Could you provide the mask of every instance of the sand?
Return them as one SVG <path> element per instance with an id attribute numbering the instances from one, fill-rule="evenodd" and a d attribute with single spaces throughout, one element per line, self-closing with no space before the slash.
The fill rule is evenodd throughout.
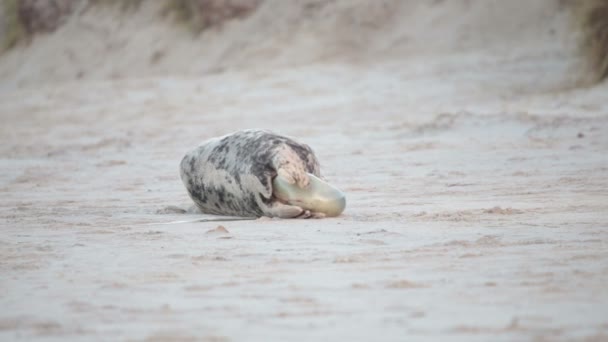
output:
<path id="1" fill-rule="evenodd" d="M 100 10 L 81 14 L 55 33 L 0 57 L 0 340 L 266 341 L 354 340 L 571 341 L 608 339 L 608 122 L 607 83 L 585 88 L 576 86 L 577 56 L 573 54 L 563 10 L 555 2 L 538 0 L 525 10 L 496 1 L 480 2 L 453 1 L 423 6 L 406 1 L 368 9 L 358 1 L 332 3 L 306 18 L 297 5 L 269 1 L 280 14 L 276 32 L 267 27 L 271 6 L 266 3 L 249 18 L 196 38 L 185 37 L 178 29 L 151 17 L 147 6 L 131 20 Z M 246 128 L 265 128 L 303 140 L 315 149 L 327 179 L 347 194 L 347 209 L 341 217 L 317 220 L 276 220 L 170 223 L 216 217 L 178 213 L 171 207 L 187 208 L 191 203 L 179 179 L 178 163 L 185 152 L 206 138 Z M 85 48 L 94 34 L 79 26 L 94 19 L 100 27 L 116 27 L 116 35 L 106 32 L 105 44 L 130 36 L 123 50 Z M 166 57 L 157 63 L 136 63 L 151 40 L 166 47 Z M 229 45 L 240 37 L 242 52 L 218 59 L 218 48 L 206 53 L 204 42 Z M 270 36 L 255 47 L 237 33 L 249 31 Z M 73 47 L 73 60 L 69 63 L 59 57 Z M 199 54 L 199 63 L 185 63 Z"/>

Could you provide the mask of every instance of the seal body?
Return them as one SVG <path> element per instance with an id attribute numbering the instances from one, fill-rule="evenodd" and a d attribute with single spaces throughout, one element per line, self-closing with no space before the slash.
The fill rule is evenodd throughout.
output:
<path id="1" fill-rule="evenodd" d="M 180 164 L 180 173 L 182 181 L 195 204 L 203 213 L 221 215 L 256 217 L 262 216 L 287 218 L 316 216 L 314 214 L 300 207 L 284 203 L 273 195 L 273 179 L 278 175 L 287 182 L 305 188 L 309 183 L 309 173 L 321 178 L 319 163 L 311 148 L 290 138 L 263 130 L 245 130 L 219 137 L 210 139 L 185 155 Z"/>

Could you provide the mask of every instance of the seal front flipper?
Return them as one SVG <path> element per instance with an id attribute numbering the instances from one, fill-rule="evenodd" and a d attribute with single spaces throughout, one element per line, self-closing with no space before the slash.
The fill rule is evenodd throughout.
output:
<path id="1" fill-rule="evenodd" d="M 311 212 L 306 211 L 300 207 L 286 204 L 276 201 L 275 201 L 268 205 L 264 211 L 265 216 L 271 217 L 288 218 L 295 218 L 299 217 L 307 212 L 309 217 Z"/>

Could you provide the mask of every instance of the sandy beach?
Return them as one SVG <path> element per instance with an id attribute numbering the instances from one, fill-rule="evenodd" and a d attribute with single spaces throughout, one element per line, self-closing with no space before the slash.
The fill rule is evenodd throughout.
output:
<path id="1" fill-rule="evenodd" d="M 157 9 L 148 3 L 136 14 L 125 16 L 104 8 L 81 12 L 56 31 L 0 55 L 0 340 L 215 341 L 441 341 L 608 341 L 608 83 L 580 87 L 575 50 L 565 12 L 556 1 L 537 0 L 520 11 L 522 1 L 434 2 L 388 1 L 375 6 L 363 1 L 338 1 L 312 7 L 313 1 L 299 3 L 267 0 L 250 16 L 194 38 L 150 14 Z M 179 178 L 178 164 L 185 152 L 205 139 L 247 128 L 263 128 L 298 138 L 314 148 L 326 179 L 348 194 L 345 214 L 330 219 L 193 222 L 217 217 L 175 211 L 175 207 L 186 209 L 192 204 Z"/>

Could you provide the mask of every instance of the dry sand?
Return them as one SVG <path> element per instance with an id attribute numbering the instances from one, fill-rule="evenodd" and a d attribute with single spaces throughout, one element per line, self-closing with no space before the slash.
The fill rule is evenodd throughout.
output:
<path id="1" fill-rule="evenodd" d="M 274 48 L 263 54 L 245 42 L 236 57 L 215 59 L 219 48 L 205 54 L 202 42 L 234 42 L 240 31 L 264 34 L 272 8 L 265 4 L 253 16 L 197 39 L 198 45 L 158 20 L 150 25 L 149 7 L 112 33 L 115 16 L 86 12 L 52 35 L 41 38 L 0 58 L 0 228 L 0 340 L 208 340 L 212 341 L 409 340 L 517 341 L 608 340 L 608 84 L 587 88 L 574 88 L 576 58 L 568 49 L 567 24 L 557 2 L 538 0 L 521 10 L 522 2 L 450 1 L 412 10 L 412 2 L 386 2 L 390 8 L 361 8 L 363 2 L 340 1 L 292 24 L 304 7 L 269 1 L 285 18 L 282 28 L 260 42 Z M 300 138 L 315 149 L 328 179 L 347 193 L 348 206 L 342 217 L 318 220 L 270 220 L 160 224 L 209 216 L 173 213 L 170 206 L 187 207 L 191 204 L 179 179 L 178 164 L 185 151 L 209 137 L 256 126 Z M 131 36 L 123 51 L 83 48 L 95 35 L 79 26 L 94 19 L 107 25 L 105 43 Z M 167 57 L 158 63 L 135 63 L 151 41 L 166 45 Z M 66 50 L 74 56 L 70 63 L 60 60 Z M 357 52 L 356 36 L 369 50 Z M 376 26 L 356 18 L 375 18 Z M 352 33 L 340 36 L 337 27 Z"/>

